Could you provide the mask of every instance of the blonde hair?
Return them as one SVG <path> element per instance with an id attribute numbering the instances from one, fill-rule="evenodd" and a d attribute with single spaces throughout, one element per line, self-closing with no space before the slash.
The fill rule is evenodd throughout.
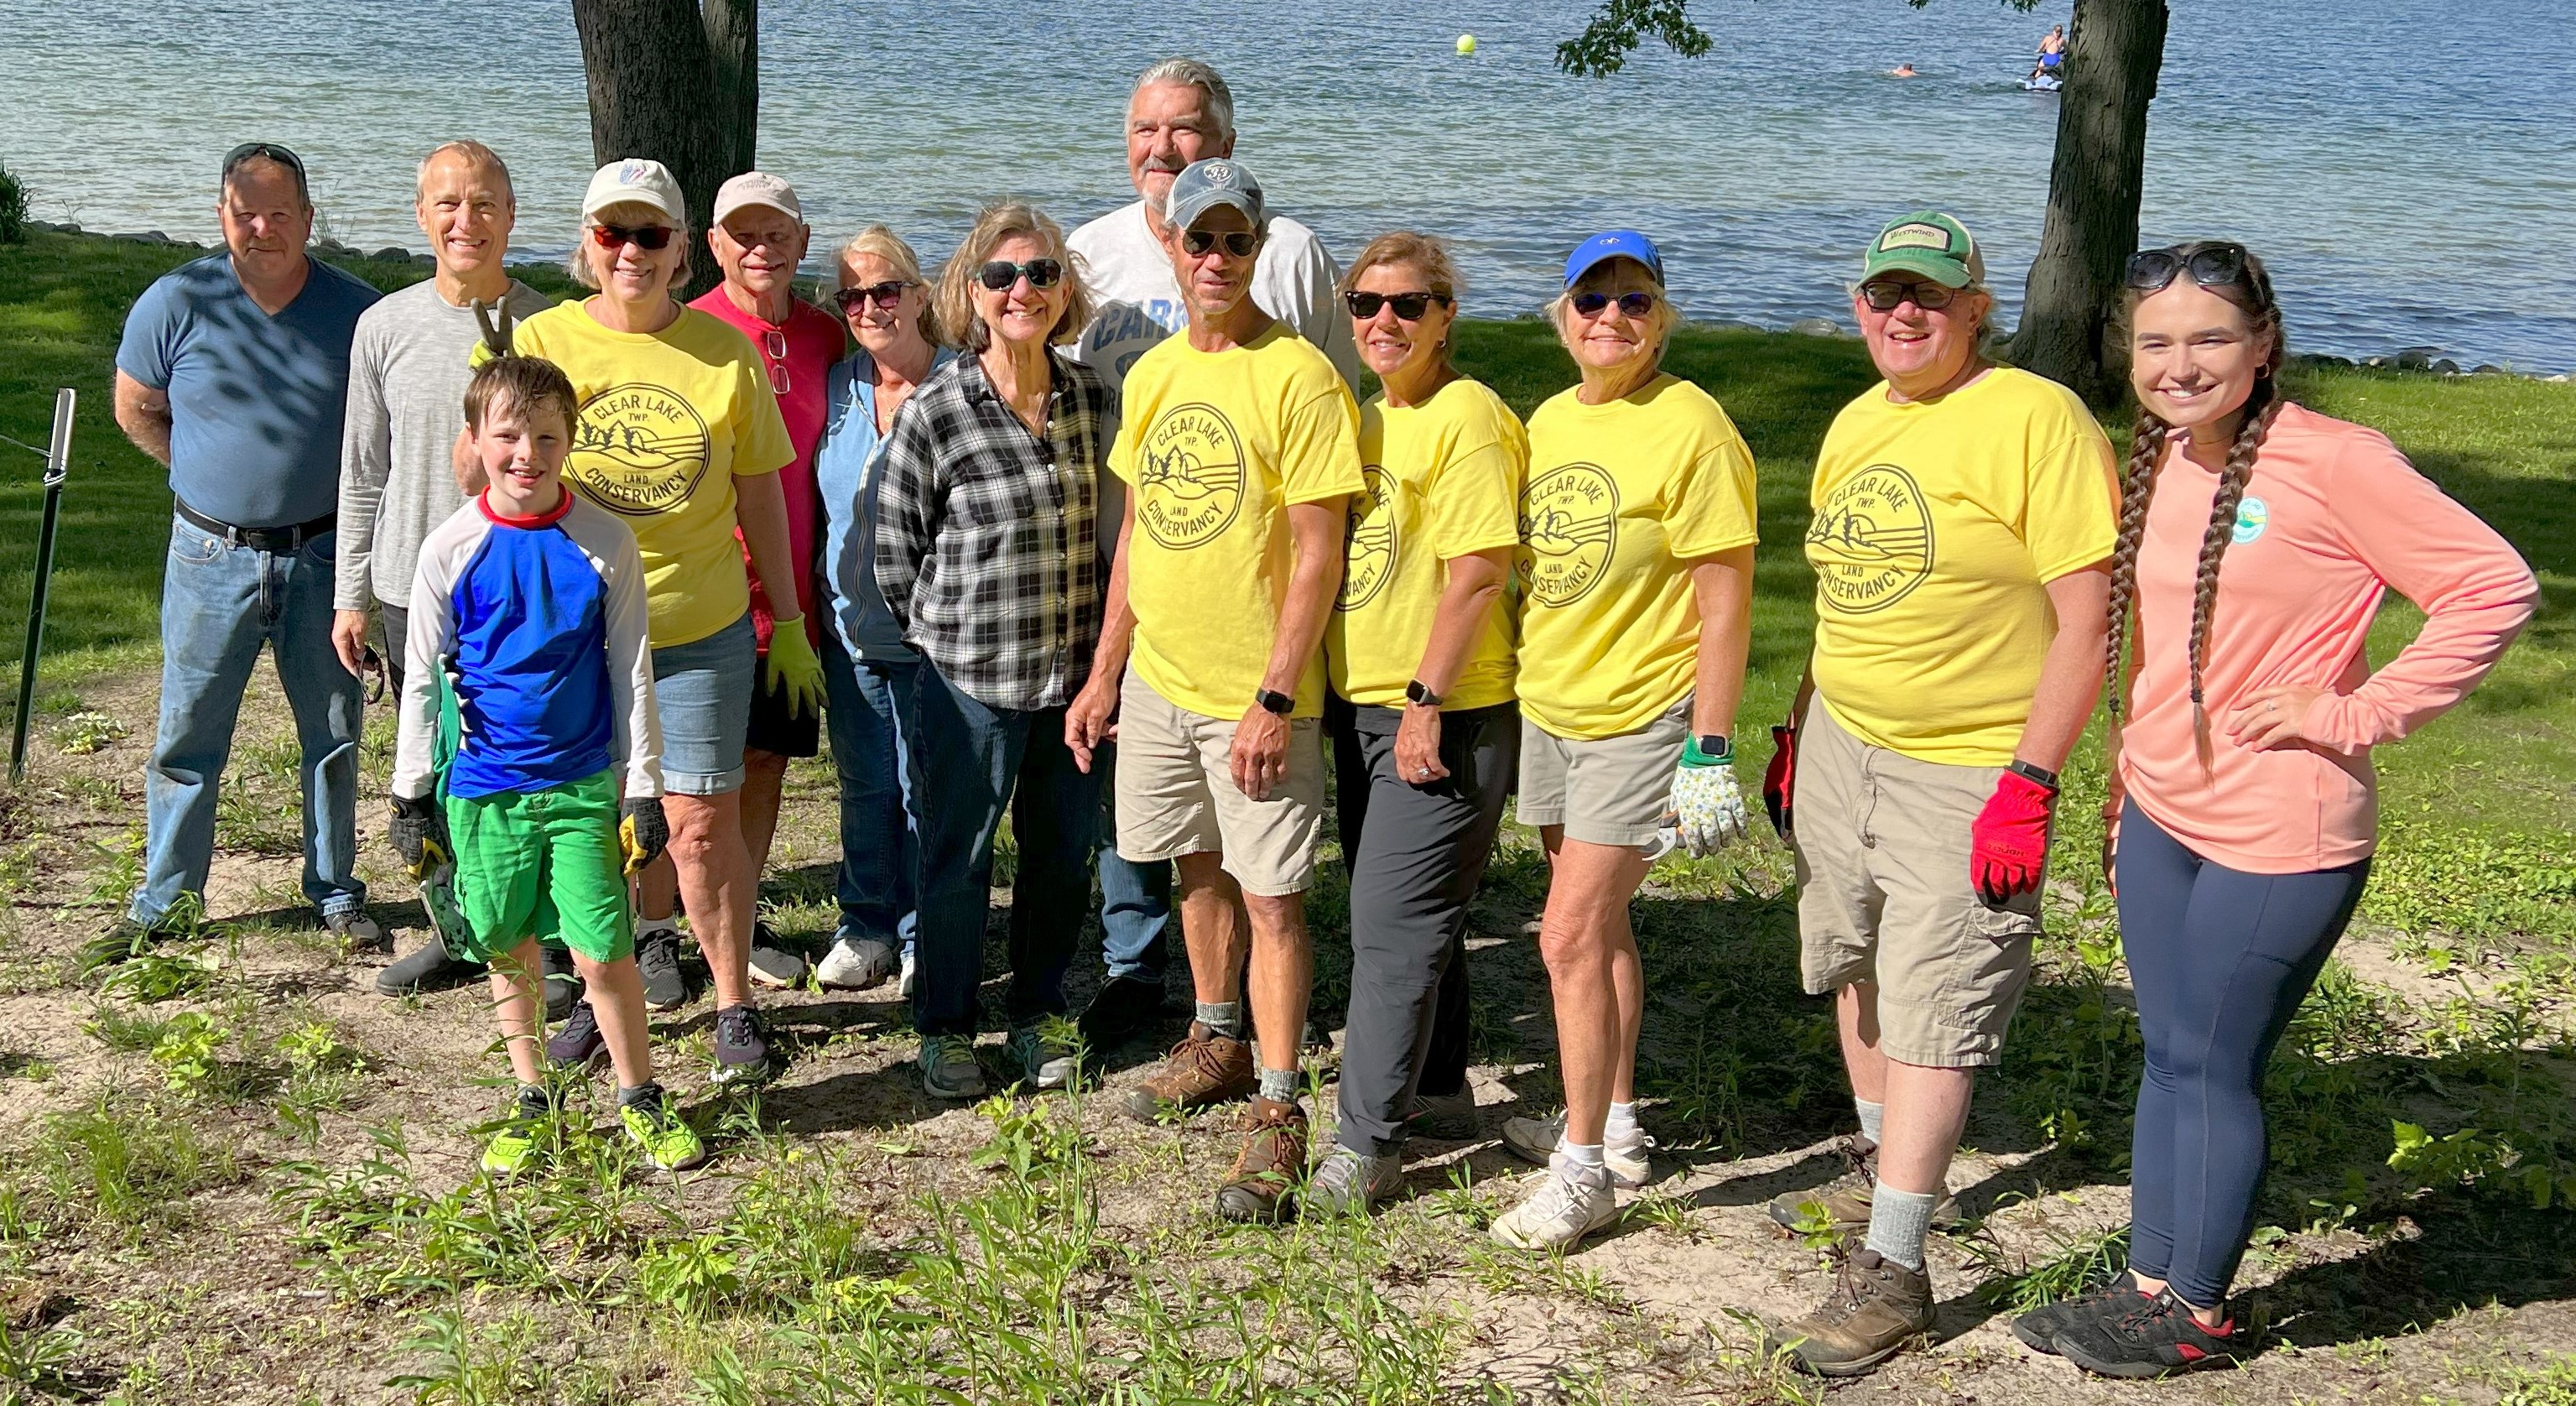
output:
<path id="1" fill-rule="evenodd" d="M 1427 291 L 1445 299 L 1453 320 L 1457 314 L 1459 298 L 1465 283 L 1446 244 L 1437 238 L 1407 229 L 1382 234 L 1368 242 L 1343 272 L 1336 289 L 1345 296 L 1356 289 L 1359 278 L 1371 269 L 1388 266 L 1409 266 L 1421 272 Z M 1440 363 L 1451 366 L 1455 327 L 1453 321 L 1450 333 L 1444 336 L 1435 351 Z"/>
<path id="2" fill-rule="evenodd" d="M 960 348 L 979 353 L 989 345 L 991 333 L 975 309 L 973 297 L 979 270 L 999 245 L 1016 236 L 1033 236 L 1065 268 L 1061 286 L 1067 291 L 1066 306 L 1046 339 L 1051 346 L 1072 342 L 1093 316 L 1094 306 L 1079 265 L 1070 252 L 1060 225 L 1023 201 L 1002 201 L 987 205 L 942 272 L 934 300 L 941 323 L 952 329 Z"/>
<path id="3" fill-rule="evenodd" d="M 589 231 L 594 225 L 623 223 L 610 217 L 625 212 L 644 217 L 654 224 L 662 224 L 667 218 L 659 209 L 640 202 L 621 202 L 605 206 L 582 219 L 580 231 L 566 261 L 567 272 L 580 287 L 596 290 L 602 286 L 592 262 L 594 253 L 606 254 L 590 236 Z M 673 238 L 680 251 L 680 258 L 670 277 L 671 296 L 678 302 L 678 290 L 686 286 L 691 276 L 691 231 L 683 224 L 676 227 Z"/>
<path id="4" fill-rule="evenodd" d="M 881 259 L 893 266 L 901 280 L 927 286 L 931 281 L 924 273 L 916 253 L 908 243 L 884 224 L 872 224 L 847 239 L 835 253 L 836 280 L 854 256 L 867 255 Z M 922 336 L 933 346 L 950 345 L 934 288 L 933 296 L 925 298 L 919 325 Z"/>
<path id="5" fill-rule="evenodd" d="M 481 142 L 471 139 L 459 139 L 444 143 L 423 157 L 416 170 L 415 204 L 425 197 L 427 173 L 430 167 L 439 157 L 452 154 L 461 157 L 470 169 L 487 170 L 498 176 L 504 191 L 515 209 L 515 187 L 506 164 L 493 149 Z"/>
<path id="6" fill-rule="evenodd" d="M 1571 287 L 1565 289 L 1545 305 L 1546 315 L 1561 344 L 1571 357 L 1575 352 L 1575 340 L 1567 325 L 1572 314 L 1571 302 L 1577 291 L 1601 278 L 1622 261 L 1634 265 L 1656 296 L 1655 307 L 1648 319 L 1648 333 L 1651 343 L 1646 369 L 1648 378 L 1660 370 L 1661 362 L 1680 319 L 1661 279 L 1643 262 L 1622 256 L 1598 263 Z"/>

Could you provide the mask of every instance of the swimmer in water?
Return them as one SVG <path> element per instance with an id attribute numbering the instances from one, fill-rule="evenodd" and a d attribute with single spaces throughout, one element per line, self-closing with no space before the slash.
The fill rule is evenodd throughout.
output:
<path id="1" fill-rule="evenodd" d="M 1901 63 L 1895 68 L 1889 71 L 1889 76 L 1901 78 L 1911 78 L 1919 76 L 1917 72 L 1909 62 Z"/>

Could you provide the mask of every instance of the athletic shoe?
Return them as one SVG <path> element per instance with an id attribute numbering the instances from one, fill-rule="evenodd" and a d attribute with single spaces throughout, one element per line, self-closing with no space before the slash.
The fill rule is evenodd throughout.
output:
<path id="1" fill-rule="evenodd" d="M 1066 1087 L 1074 1077 L 1078 1061 L 1079 1047 L 1051 1034 L 1041 1025 L 1015 1028 L 1010 1034 L 1006 1046 L 1006 1058 L 1033 1089 L 1050 1090 Z"/>
<path id="2" fill-rule="evenodd" d="M 646 1006 L 657 1013 L 677 1010 L 689 1001 L 689 991 L 680 967 L 679 936 L 676 927 L 665 925 L 646 929 L 637 935 L 635 952 Z"/>
<path id="3" fill-rule="evenodd" d="M 912 947 L 905 947 L 900 956 L 898 987 L 897 993 L 900 998 L 908 999 L 913 995 L 916 975 L 916 952 Z"/>
<path id="4" fill-rule="evenodd" d="M 546 1042 L 547 1055 L 554 1069 L 589 1077 L 611 1062 L 610 1053 L 590 1002 L 576 1002 L 566 1021 Z"/>
<path id="5" fill-rule="evenodd" d="M 897 969 L 897 956 L 891 944 L 873 938 L 853 939 L 843 938 L 836 941 L 817 966 L 817 983 L 827 989 L 865 990 L 880 985 Z"/>
<path id="6" fill-rule="evenodd" d="M 1194 1021 L 1186 1038 L 1172 1048 L 1163 1064 L 1127 1095 L 1125 1106 L 1130 1115 L 1146 1122 L 1158 1121 L 1168 1112 L 1192 1113 L 1215 1104 L 1249 1097 L 1259 1085 L 1250 1043 L 1211 1033 L 1205 1025 Z"/>
<path id="7" fill-rule="evenodd" d="M 486 968 L 480 963 L 453 957 L 438 932 L 433 927 L 425 943 L 379 971 L 375 980 L 375 989 L 380 996 L 397 997 L 462 985 L 483 974 Z"/>
<path id="8" fill-rule="evenodd" d="M 1096 1059 L 1102 1059 L 1150 1029 L 1161 1019 L 1165 1009 L 1163 984 L 1134 977 L 1115 977 L 1104 983 L 1077 1021 L 1085 1046 Z"/>
<path id="9" fill-rule="evenodd" d="M 2110 1284 L 2078 1296 L 2029 1311 L 2015 1318 L 2011 1329 L 2021 1342 L 2039 1352 L 2057 1356 L 2056 1338 L 2072 1326 L 2098 1318 L 2121 1316 L 2147 1304 L 2148 1296 L 2138 1290 L 2133 1279 L 2124 1272 Z"/>
<path id="10" fill-rule="evenodd" d="M 549 943 L 540 943 L 546 1017 L 549 1022 L 566 1020 L 584 992 L 584 985 L 566 948 Z"/>
<path id="11" fill-rule="evenodd" d="M 1865 1235 L 1872 1211 L 1872 1196 L 1877 1176 L 1878 1144 L 1856 1132 L 1836 1139 L 1830 1150 L 1844 1161 L 1845 1171 L 1821 1186 L 1782 1193 L 1768 1204 L 1768 1215 L 1779 1226 L 1795 1231 L 1813 1229 L 1806 1207 L 1819 1204 L 1830 1223 L 1830 1232 L 1839 1239 L 1855 1240 Z M 1930 1226 L 1946 1231 L 1961 1225 L 1963 1214 L 1957 1200 L 1945 1192 L 1931 1211 Z"/>
<path id="12" fill-rule="evenodd" d="M 1451 1095 L 1417 1095 L 1404 1125 L 1407 1136 L 1442 1141 L 1473 1141 L 1482 1135 L 1474 1088 L 1470 1085 Z"/>
<path id="13" fill-rule="evenodd" d="M 715 1014 L 713 1043 L 717 1063 L 710 1076 L 710 1083 L 720 1088 L 744 1088 L 766 1081 L 772 1074 L 769 1051 L 758 1014 L 752 1007 L 740 1005 L 721 1008 Z"/>
<path id="14" fill-rule="evenodd" d="M 504 1179 L 518 1176 L 533 1166 L 539 1157 L 541 1142 L 555 1111 L 543 1091 L 523 1088 L 514 1100 L 510 1110 L 487 1143 L 479 1164 L 488 1175 Z"/>
<path id="15" fill-rule="evenodd" d="M 1618 1209 L 1610 1173 L 1604 1168 L 1579 1165 L 1559 1156 L 1524 1201 L 1494 1221 L 1489 1234 L 1498 1243 L 1520 1249 L 1574 1251 L 1589 1234 L 1616 1224 Z"/>
<path id="16" fill-rule="evenodd" d="M 140 955 L 156 944 L 174 935 L 174 929 L 161 922 L 146 925 L 128 917 L 115 922 L 108 931 L 83 946 L 75 962 L 75 975 L 86 977 L 108 967 L 118 965 Z"/>
<path id="17" fill-rule="evenodd" d="M 1326 1216 L 1348 1212 L 1365 1215 L 1401 1190 L 1404 1180 L 1400 1155 L 1375 1156 L 1336 1145 L 1319 1166 L 1300 1199 L 1301 1215 Z"/>
<path id="18" fill-rule="evenodd" d="M 1508 1150 L 1525 1160 L 1542 1165 L 1552 1165 L 1564 1135 L 1565 1119 L 1562 1114 L 1550 1119 L 1511 1118 L 1504 1124 L 1503 1141 Z M 1650 1153 L 1657 1143 L 1640 1129 L 1627 1139 L 1605 1139 L 1605 1161 L 1611 1181 L 1618 1189 L 1639 1190 L 1651 1179 Z"/>
<path id="19" fill-rule="evenodd" d="M 1934 1300 L 1927 1271 L 1907 1268 L 1864 1247 L 1844 1257 L 1834 1288 L 1816 1310 L 1769 1333 L 1765 1355 L 1787 1349 L 1808 1369 L 1824 1377 L 1863 1376 L 1930 1328 L 1934 1319 Z"/>
<path id="20" fill-rule="evenodd" d="M 926 1095 L 937 1100 L 980 1100 L 986 1093 L 984 1074 L 976 1056 L 971 1037 L 960 1035 L 935 1035 L 922 1037 L 916 1061 Z"/>
<path id="21" fill-rule="evenodd" d="M 1216 1209 L 1229 1221 L 1276 1224 L 1286 1216 L 1298 1184 L 1305 1175 L 1308 1156 L 1308 1123 L 1303 1108 L 1295 1102 L 1279 1102 L 1255 1095 L 1247 1109 L 1245 1127 L 1249 1134 L 1216 1198 Z"/>
<path id="22" fill-rule="evenodd" d="M 2250 1355 L 2249 1334 L 2239 1334 L 2232 1318 L 2215 1329 L 2204 1327 L 2168 1287 L 2126 1313 L 2097 1317 L 2066 1326 L 2053 1339 L 2058 1353 L 2086 1370 L 2103 1376 L 2145 1378 L 2213 1367 L 2235 1367 Z"/>
<path id="23" fill-rule="evenodd" d="M 697 1168 L 709 1159 L 699 1135 L 670 1104 L 659 1085 L 647 1085 L 630 1101 L 621 1099 L 620 1117 L 629 1138 L 658 1170 L 677 1172 Z"/>
<path id="24" fill-rule="evenodd" d="M 802 982 L 808 963 L 802 955 L 789 949 L 767 923 L 756 921 L 747 971 L 754 982 L 773 989 L 790 989 Z"/>
<path id="25" fill-rule="evenodd" d="M 342 912 L 324 914 L 324 926 L 338 939 L 344 954 L 392 953 L 391 938 L 382 927 L 362 909 L 353 908 Z"/>

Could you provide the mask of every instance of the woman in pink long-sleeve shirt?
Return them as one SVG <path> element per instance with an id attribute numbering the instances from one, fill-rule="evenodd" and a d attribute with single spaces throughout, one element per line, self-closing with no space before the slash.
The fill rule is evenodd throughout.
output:
<path id="1" fill-rule="evenodd" d="M 2128 270 L 2133 386 L 2142 407 L 2126 475 L 2111 600 L 2113 679 L 2134 604 L 2134 678 L 2112 692 L 2116 752 L 2109 860 L 2148 1059 L 2135 1121 L 2130 1276 L 2097 1294 L 2025 1316 L 2014 1325 L 2025 1342 L 2107 1375 L 2146 1376 L 2233 1361 L 2245 1353 L 2224 1302 L 2248 1235 L 2267 1153 L 2259 1088 L 2271 1051 L 2352 917 L 2377 843 L 2372 746 L 2400 738 L 2456 703 L 2486 674 L 2533 612 L 2538 585 L 2524 561 L 2492 529 L 2421 476 L 2380 432 L 2317 414 L 2278 396 L 2282 320 L 2261 261 L 2235 243 L 2193 243 L 2135 255 Z M 2374 674 L 2363 649 L 2379 604 L 2391 586 L 2426 610 L 2426 626 L 2394 660 Z"/>

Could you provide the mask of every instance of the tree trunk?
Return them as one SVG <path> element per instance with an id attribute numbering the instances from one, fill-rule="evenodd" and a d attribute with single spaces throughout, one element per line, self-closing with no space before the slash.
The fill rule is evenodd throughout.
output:
<path id="1" fill-rule="evenodd" d="M 2168 25 L 2166 0 L 2076 0 L 2043 235 L 2027 284 L 2022 319 L 2007 353 L 2016 364 L 2067 385 L 2097 405 L 2115 402 L 2125 389 L 2128 356 L 2113 334 L 2126 258 L 2136 247 L 2149 107 L 2156 90 Z"/>
<path id="2" fill-rule="evenodd" d="M 757 75 L 756 0 L 706 0 L 703 14 L 698 0 L 571 0 L 586 71 L 595 161 L 600 164 L 634 157 L 661 161 L 671 169 L 685 196 L 691 223 L 691 278 L 682 296 L 693 297 L 715 284 L 720 276 L 702 240 L 716 191 L 731 176 L 752 168 L 756 150 Z"/>

